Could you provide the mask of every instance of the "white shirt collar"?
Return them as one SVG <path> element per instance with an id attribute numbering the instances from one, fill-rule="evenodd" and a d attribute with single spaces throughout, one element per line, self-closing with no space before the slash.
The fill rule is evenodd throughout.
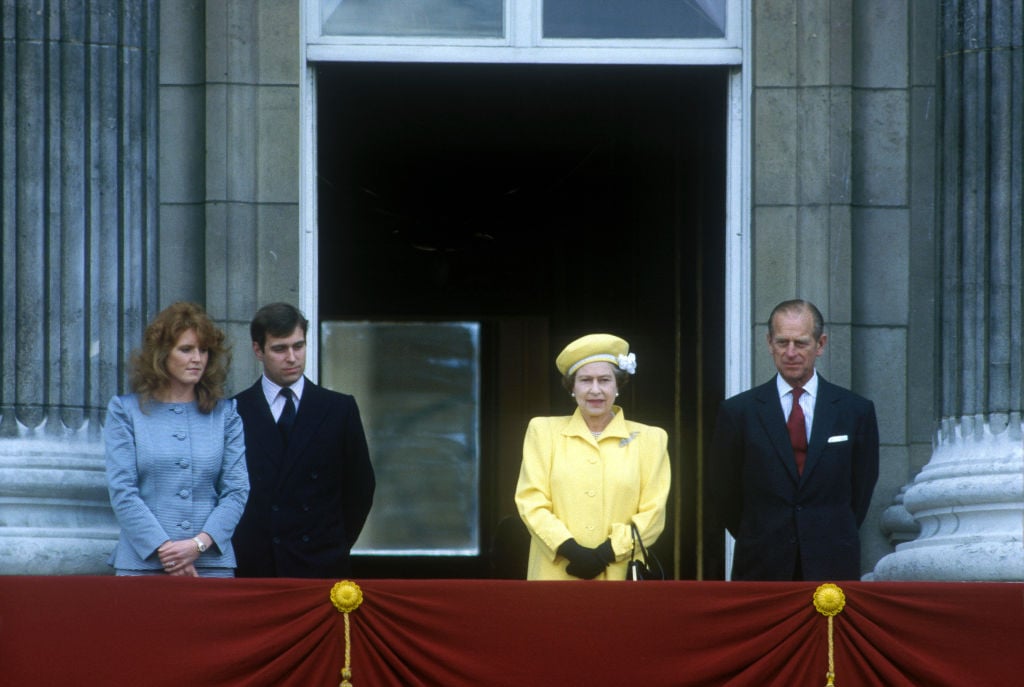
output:
<path id="1" fill-rule="evenodd" d="M 819 378 L 815 369 L 811 377 L 803 387 L 804 393 L 812 398 L 816 398 L 817 394 Z M 789 383 L 784 380 L 780 374 L 776 375 L 777 388 L 780 399 L 791 392 L 794 387 L 790 386 Z"/>
<path id="2" fill-rule="evenodd" d="M 273 406 L 283 387 L 273 382 L 264 375 L 261 378 L 263 391 L 269 405 Z M 289 387 L 294 395 L 296 405 L 300 402 L 304 387 L 305 376 L 301 376 L 298 380 Z"/>

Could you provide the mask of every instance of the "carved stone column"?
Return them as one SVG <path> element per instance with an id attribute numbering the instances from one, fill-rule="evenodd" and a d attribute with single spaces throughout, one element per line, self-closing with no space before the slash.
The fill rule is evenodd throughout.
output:
<path id="1" fill-rule="evenodd" d="M 933 456 L 904 494 L 904 506 L 921 527 L 921 534 L 878 562 L 873 578 L 892 580 L 1024 580 L 1024 450 L 1022 422 L 1024 403 L 1024 245 L 1024 45 L 1024 1 L 991 3 L 983 0 L 948 0 L 942 4 L 940 37 L 939 204 L 940 265 L 941 413 Z"/>
<path id="2" fill-rule="evenodd" d="M 154 312 L 156 205 L 156 0 L 56 3 L 39 0 L 3 0 L 0 20 L 3 42 L 0 76 L 2 80 L 2 302 L 0 324 L 0 574 L 103 573 L 117 533 L 106 490 L 100 429 L 108 399 L 123 389 L 124 363 L 130 350 L 139 344 L 146 318 Z"/>

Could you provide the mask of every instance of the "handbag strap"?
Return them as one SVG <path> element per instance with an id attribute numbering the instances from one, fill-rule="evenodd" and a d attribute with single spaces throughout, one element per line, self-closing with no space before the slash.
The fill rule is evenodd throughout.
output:
<path id="1" fill-rule="evenodd" d="M 633 545 L 630 556 L 631 560 L 635 560 L 636 550 L 638 546 L 643 557 L 644 563 L 649 569 L 654 570 L 653 566 L 657 566 L 657 572 L 660 579 L 665 579 L 664 570 L 656 555 L 650 554 L 645 546 L 635 523 L 631 522 L 631 530 Z"/>
<path id="2" fill-rule="evenodd" d="M 635 560 L 636 556 L 636 549 L 639 548 L 645 562 L 649 561 L 650 557 L 637 528 L 636 524 L 631 521 L 631 527 L 632 541 L 633 545 L 630 558 Z"/>

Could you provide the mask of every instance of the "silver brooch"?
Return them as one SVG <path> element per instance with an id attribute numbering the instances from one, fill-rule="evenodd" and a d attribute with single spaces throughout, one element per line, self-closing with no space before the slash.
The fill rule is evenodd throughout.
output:
<path id="1" fill-rule="evenodd" d="M 637 437 L 640 433 L 639 430 L 631 433 L 629 437 L 621 439 L 619 445 L 621 447 L 625 447 Z"/>

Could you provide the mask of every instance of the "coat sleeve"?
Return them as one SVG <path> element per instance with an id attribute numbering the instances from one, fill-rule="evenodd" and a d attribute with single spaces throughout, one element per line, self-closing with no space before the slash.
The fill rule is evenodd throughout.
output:
<path id="1" fill-rule="evenodd" d="M 515 496 L 516 505 L 522 520 L 535 539 L 545 545 L 539 548 L 550 561 L 554 561 L 558 547 L 573 536 L 564 523 L 554 514 L 550 480 L 553 451 L 550 427 L 544 418 L 535 418 L 530 421 L 524 440 L 523 458 Z"/>
<path id="2" fill-rule="evenodd" d="M 245 447 L 242 421 L 237 411 L 237 405 L 235 400 L 224 401 L 224 423 L 223 454 L 216 489 L 216 505 L 207 518 L 202 529 L 213 539 L 215 545 L 222 551 L 231 538 L 244 509 L 250 488 L 245 459 Z"/>
<path id="3" fill-rule="evenodd" d="M 145 560 L 155 553 L 158 548 L 170 538 L 151 510 L 141 498 L 140 491 L 134 419 L 123 398 L 115 395 L 108 404 L 107 419 L 103 431 L 105 450 L 106 475 L 111 505 L 122 531 L 122 536 L 130 545 L 140 560 Z"/>
<path id="4" fill-rule="evenodd" d="M 342 503 L 345 528 L 350 548 L 354 545 L 364 526 L 372 506 L 375 489 L 375 475 L 371 461 L 366 437 L 357 403 L 353 398 L 346 413 L 342 453 Z"/>
<path id="5" fill-rule="evenodd" d="M 857 526 L 860 527 L 867 515 L 879 470 L 879 436 L 874 405 L 871 401 L 866 401 L 867 409 L 862 415 L 855 437 L 855 444 L 853 448 L 853 480 L 851 502 Z"/>
<path id="6" fill-rule="evenodd" d="M 667 434 L 663 429 L 655 427 L 647 427 L 644 432 L 639 459 L 642 465 L 640 492 L 637 512 L 632 518 L 645 546 L 653 545 L 664 529 L 666 517 L 666 505 L 671 483 L 671 466 L 667 446 Z M 617 559 L 627 557 L 632 550 L 632 534 L 630 523 L 617 524 L 612 527 L 611 539 Z"/>
<path id="7" fill-rule="evenodd" d="M 735 537 L 739 529 L 742 509 L 742 493 L 741 480 L 744 445 L 743 428 L 734 409 L 727 402 L 723 402 L 718 411 L 711 447 L 707 460 L 711 506 L 729 532 Z"/>

